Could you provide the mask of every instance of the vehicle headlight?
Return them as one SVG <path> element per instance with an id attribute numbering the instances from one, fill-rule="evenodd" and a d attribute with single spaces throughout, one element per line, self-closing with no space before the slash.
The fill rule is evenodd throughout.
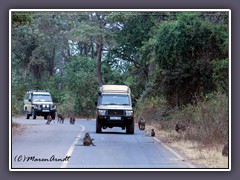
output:
<path id="1" fill-rule="evenodd" d="M 106 110 L 98 110 L 98 115 L 104 116 L 105 114 L 106 116 Z"/>
<path id="2" fill-rule="evenodd" d="M 126 116 L 133 116 L 133 111 L 126 111 Z"/>

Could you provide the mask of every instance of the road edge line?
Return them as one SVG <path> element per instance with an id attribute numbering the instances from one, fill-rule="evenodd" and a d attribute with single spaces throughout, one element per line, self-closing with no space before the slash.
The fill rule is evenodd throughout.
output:
<path id="1" fill-rule="evenodd" d="M 81 127 L 82 129 L 78 134 L 74 141 L 70 147 L 66 154 L 66 158 L 67 156 L 70 157 L 71 157 L 72 154 L 75 147 L 75 146 L 81 138 L 82 135 L 85 130 L 85 127 L 82 125 L 75 124 Z M 61 168 L 66 168 L 68 164 L 69 161 L 66 161 L 62 162 L 62 163 L 60 167 Z"/>

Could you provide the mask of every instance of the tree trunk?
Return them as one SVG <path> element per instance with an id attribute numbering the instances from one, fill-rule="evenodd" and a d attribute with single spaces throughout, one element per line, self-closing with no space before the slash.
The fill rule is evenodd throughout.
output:
<path id="1" fill-rule="evenodd" d="M 88 46 L 85 42 L 83 47 L 84 51 L 84 54 L 87 58 L 88 54 L 88 50 L 87 46 Z"/>
<path id="2" fill-rule="evenodd" d="M 64 73 L 64 68 L 63 70 L 64 62 L 64 50 L 62 50 L 61 52 L 60 63 L 59 68 L 60 74 L 61 79 Z M 63 90 L 63 84 L 62 79 L 59 83 L 59 88 L 58 86 L 60 92 L 61 91 Z"/>
<path id="3" fill-rule="evenodd" d="M 101 86 L 103 85 L 102 79 L 101 64 L 102 49 L 102 43 L 96 43 L 97 51 L 97 71 L 98 85 Z"/>
<path id="4" fill-rule="evenodd" d="M 55 63 L 54 65 L 55 51 L 55 47 L 53 47 L 52 51 L 52 55 L 50 59 L 48 60 L 50 61 L 49 64 L 50 62 L 49 67 L 49 72 L 50 76 L 53 76 L 54 74 L 54 69 Z"/>

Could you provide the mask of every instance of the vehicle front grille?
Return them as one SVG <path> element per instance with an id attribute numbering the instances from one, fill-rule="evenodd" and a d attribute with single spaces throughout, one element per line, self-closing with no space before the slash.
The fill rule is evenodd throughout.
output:
<path id="1" fill-rule="evenodd" d="M 122 110 L 108 110 L 108 115 L 113 116 L 120 116 L 124 115 L 124 111 Z"/>

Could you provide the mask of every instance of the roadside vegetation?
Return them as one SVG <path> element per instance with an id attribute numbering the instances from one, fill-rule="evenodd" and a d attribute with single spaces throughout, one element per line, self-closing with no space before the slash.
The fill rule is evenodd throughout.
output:
<path id="1" fill-rule="evenodd" d="M 24 94 L 28 89 L 46 89 L 50 91 L 58 108 L 58 112 L 66 114 L 73 114 L 77 117 L 95 118 L 95 104 L 99 87 L 103 84 L 127 84 L 131 89 L 134 101 L 136 101 L 135 114 L 136 123 L 140 116 L 146 119 L 148 128 L 153 127 L 158 131 L 157 135 L 165 142 L 173 144 L 180 143 L 180 149 L 185 144 L 192 144 L 200 152 L 213 150 L 221 154 L 221 148 L 229 141 L 229 48 L 229 35 L 228 12 L 204 12 L 41 12 L 13 12 L 12 17 L 12 96 L 12 116 L 22 115 L 22 102 Z M 186 128 L 185 132 L 177 133 L 175 129 L 177 123 L 185 124 Z M 209 163 L 209 167 L 220 167 Z M 224 159 L 224 167 L 228 161 Z M 216 159 L 215 164 L 219 163 Z"/>
<path id="2" fill-rule="evenodd" d="M 21 124 L 14 122 L 12 122 L 12 128 L 11 126 L 12 130 L 12 135 L 14 136 L 22 132 L 24 128 Z"/>
<path id="3" fill-rule="evenodd" d="M 136 117 L 141 116 L 145 117 L 147 124 L 155 124 L 159 131 L 164 130 L 171 131 L 175 131 L 175 127 L 177 123 L 184 124 L 186 128 L 185 132 L 181 133 L 180 132 L 181 136 L 175 136 L 176 140 L 182 139 L 188 141 L 195 141 L 199 142 L 202 146 L 210 146 L 213 144 L 223 144 L 228 142 L 228 136 L 229 132 L 228 125 L 229 125 L 228 118 L 229 114 L 228 107 L 228 99 L 226 95 L 218 93 L 210 94 L 206 100 L 200 101 L 193 105 L 189 104 L 180 108 L 176 109 L 172 109 L 165 106 L 163 101 L 159 99 L 157 102 L 153 102 L 151 99 L 144 102 L 143 104 L 148 104 L 148 106 L 138 107 Z M 168 138 L 173 138 L 172 136 Z"/>
<path id="4" fill-rule="evenodd" d="M 222 153 L 223 146 L 228 142 L 229 133 L 228 108 L 228 99 L 225 94 L 217 93 L 209 95 L 206 99 L 199 101 L 194 105 L 190 104 L 177 109 L 168 108 L 163 100 L 149 99 L 142 104 L 148 104 L 148 106 L 138 106 L 136 117 L 145 117 L 147 128 L 144 134 L 149 134 L 151 128 L 155 129 L 156 135 L 161 141 L 171 147 L 175 148 L 184 156 L 188 156 L 187 158 L 195 164 L 199 165 L 200 167 L 221 168 L 228 168 L 228 158 L 223 156 Z M 187 127 L 185 131 L 176 132 L 175 128 L 177 123 L 183 124 Z"/>

